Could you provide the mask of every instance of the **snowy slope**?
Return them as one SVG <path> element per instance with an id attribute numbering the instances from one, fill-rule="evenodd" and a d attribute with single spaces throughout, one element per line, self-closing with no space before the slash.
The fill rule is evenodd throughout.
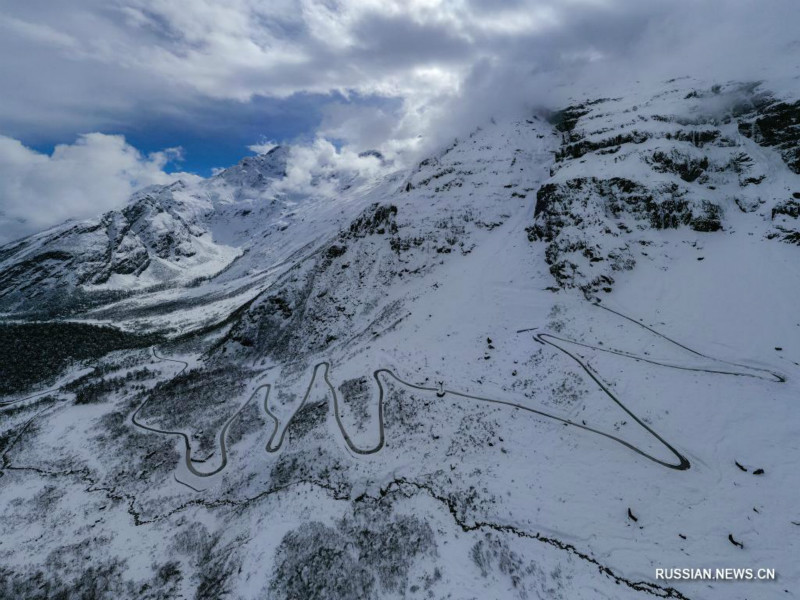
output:
<path id="1" fill-rule="evenodd" d="M 688 79 L 666 82 L 661 90 L 627 90 L 617 98 L 577 98 L 571 107 L 517 121 L 488 121 L 407 171 L 332 177 L 299 194 L 286 188 L 288 150 L 249 158 L 197 186 L 144 191 L 127 208 L 88 225 L 68 225 L 3 249 L 3 308 L 32 345 L 43 344 L 20 320 L 42 308 L 85 327 L 108 322 L 155 337 L 130 338 L 113 353 L 80 354 L 64 341 L 71 366 L 2 399 L 0 426 L 0 595 L 16 597 L 54 594 L 205 598 L 791 598 L 797 594 L 799 443 L 796 403 L 800 355 L 798 231 L 798 98 L 762 84 L 710 85 Z M 656 580 L 657 567 L 730 567 L 776 568 L 778 581 L 714 582 Z M 68 291 L 84 302 L 58 306 Z M 59 251 L 71 258 L 40 258 Z"/>

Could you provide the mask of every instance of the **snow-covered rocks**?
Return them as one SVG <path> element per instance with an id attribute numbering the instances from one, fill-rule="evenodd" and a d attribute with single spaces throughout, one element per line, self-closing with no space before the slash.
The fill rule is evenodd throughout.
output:
<path id="1" fill-rule="evenodd" d="M 634 101 L 629 98 L 603 99 L 577 104 L 552 115 L 551 120 L 562 135 L 562 144 L 555 156 L 551 180 L 539 189 L 534 223 L 529 230 L 530 239 L 547 241 L 547 261 L 559 285 L 578 288 L 588 295 L 611 290 L 617 272 L 633 268 L 638 254 L 632 248 L 650 245 L 648 230 L 687 228 L 703 233 L 725 230 L 725 214 L 731 210 L 752 213 L 765 205 L 772 208 L 772 217 L 786 205 L 775 192 L 795 180 L 797 140 L 798 105 L 777 102 L 757 85 L 730 84 L 699 91 L 682 81 L 673 82 L 674 88 Z M 758 145 L 778 149 L 774 155 L 765 154 Z M 764 212 L 753 217 L 764 219 Z"/>

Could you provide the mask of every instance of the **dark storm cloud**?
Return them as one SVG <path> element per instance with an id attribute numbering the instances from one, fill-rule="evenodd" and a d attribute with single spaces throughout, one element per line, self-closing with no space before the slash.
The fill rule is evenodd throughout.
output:
<path id="1" fill-rule="evenodd" d="M 359 41 L 354 51 L 348 52 L 348 57 L 368 65 L 370 69 L 381 68 L 403 68 L 429 63 L 459 63 L 470 57 L 476 50 L 473 44 L 464 37 L 459 35 L 444 23 L 439 24 L 414 22 L 399 15 L 389 16 L 377 14 L 366 16 L 358 21 L 353 28 L 353 33 Z"/>

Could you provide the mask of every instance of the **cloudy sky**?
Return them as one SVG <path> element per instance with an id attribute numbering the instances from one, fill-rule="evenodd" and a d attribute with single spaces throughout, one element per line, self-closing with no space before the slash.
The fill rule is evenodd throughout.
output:
<path id="1" fill-rule="evenodd" d="M 686 74 L 716 80 L 763 78 L 765 73 L 798 68 L 800 17 L 796 0 L 72 0 L 0 0 L 0 243 L 67 219 L 86 217 L 120 205 L 135 188 L 180 177 L 203 176 L 277 142 L 298 144 L 312 152 L 321 148 L 335 162 L 338 153 L 377 148 L 401 163 L 494 115 L 559 105 L 572 97 L 636 81 L 643 85 Z"/>

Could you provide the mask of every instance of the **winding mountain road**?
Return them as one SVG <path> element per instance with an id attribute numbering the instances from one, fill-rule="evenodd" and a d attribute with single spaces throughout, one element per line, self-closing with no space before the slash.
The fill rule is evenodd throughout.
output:
<path id="1" fill-rule="evenodd" d="M 333 399 L 333 411 L 337 426 L 348 449 L 357 455 L 371 455 L 380 451 L 385 445 L 384 403 L 386 394 L 383 378 L 387 376 L 405 388 L 479 402 L 506 406 L 602 436 L 661 466 L 676 470 L 688 470 L 691 465 L 688 459 L 671 444 L 631 411 L 607 386 L 596 371 L 579 355 L 563 346 L 569 344 L 669 368 L 714 374 L 754 377 L 772 382 L 786 382 L 786 377 L 773 371 L 718 359 L 698 352 L 623 314 L 601 305 L 594 305 L 627 320 L 694 355 L 715 362 L 747 370 L 751 372 L 693 367 L 659 360 L 608 347 L 596 346 L 572 340 L 533 328 L 517 330 L 517 334 L 531 331 L 536 342 L 554 348 L 576 362 L 604 393 L 632 419 L 667 449 L 676 458 L 675 462 L 662 460 L 618 436 L 554 414 L 511 401 L 475 395 L 455 390 L 420 385 L 407 381 L 388 368 L 377 368 L 372 374 L 378 386 L 378 441 L 374 446 L 365 448 L 357 446 L 348 432 L 342 419 L 338 394 L 330 379 L 331 364 L 325 360 L 315 365 L 305 393 L 300 403 L 281 429 L 280 419 L 269 409 L 269 400 L 272 384 L 267 383 L 258 387 L 247 401 L 223 425 L 219 438 L 222 460 L 219 466 L 211 472 L 201 472 L 192 465 L 190 439 L 182 432 L 162 430 L 144 424 L 136 419 L 148 400 L 142 403 L 132 417 L 132 422 L 143 429 L 157 433 L 181 436 L 185 446 L 185 463 L 190 472 L 200 477 L 209 477 L 220 472 L 227 465 L 226 436 L 228 428 L 241 412 L 258 393 L 265 389 L 264 411 L 273 420 L 273 428 L 265 448 L 269 454 L 280 451 L 290 426 L 308 400 L 320 371 Z M 154 358 L 184 364 L 179 374 L 184 372 L 188 366 L 186 362 L 160 357 L 153 348 Z"/>
<path id="2" fill-rule="evenodd" d="M 678 462 L 674 464 L 655 457 L 621 438 L 605 432 L 544 411 L 510 401 L 484 397 L 453 390 L 415 384 L 405 380 L 389 369 L 383 368 L 374 371 L 373 376 L 379 388 L 378 411 L 379 442 L 373 447 L 364 449 L 355 445 L 343 424 L 339 410 L 338 396 L 328 377 L 330 365 L 327 361 L 316 364 L 306 393 L 297 409 L 287 422 L 277 444 L 272 444 L 279 428 L 279 420 L 266 406 L 268 396 L 265 402 L 265 408 L 274 421 L 274 428 L 266 447 L 267 452 L 274 453 L 280 449 L 289 426 L 307 400 L 320 369 L 324 370 L 323 377 L 333 396 L 334 404 L 334 415 L 339 429 L 348 448 L 356 454 L 367 455 L 378 453 L 385 446 L 385 430 L 383 408 L 386 392 L 380 375 L 388 376 L 403 386 L 416 390 L 452 396 L 469 400 L 505 406 L 520 410 L 603 436 L 620 444 L 642 456 L 660 465 L 677 470 L 687 470 L 690 466 L 690 462 L 671 445 L 637 417 L 595 377 L 590 368 L 573 355 L 566 352 L 581 365 L 606 394 L 628 414 L 676 456 Z"/>
<path id="3" fill-rule="evenodd" d="M 262 390 L 269 387 L 269 383 L 258 387 L 248 399 L 223 425 L 220 431 L 219 440 L 221 455 L 220 465 L 214 470 L 207 472 L 200 471 L 194 467 L 194 462 L 191 458 L 191 446 L 190 439 L 184 432 L 165 430 L 149 426 L 136 419 L 151 397 L 149 395 L 131 416 L 131 422 L 136 426 L 147 431 L 167 435 L 178 436 L 183 440 L 185 449 L 184 459 L 187 469 L 194 475 L 200 477 L 210 477 L 222 471 L 227 464 L 227 456 L 226 437 L 228 429 L 233 422 L 256 395 Z M 184 361 L 166 358 L 158 355 L 153 347 L 152 352 L 154 357 L 162 361 L 174 362 L 185 365 L 176 376 L 182 374 L 188 367 L 188 363 Z M 187 485 L 183 481 L 178 482 Z"/>

